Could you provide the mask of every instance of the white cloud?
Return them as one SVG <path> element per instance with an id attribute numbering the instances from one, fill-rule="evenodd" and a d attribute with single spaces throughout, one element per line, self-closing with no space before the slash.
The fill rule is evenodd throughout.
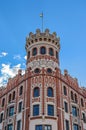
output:
<path id="1" fill-rule="evenodd" d="M 0 86 L 2 86 L 8 82 L 6 81 L 10 78 L 13 78 L 18 72 L 19 69 L 21 69 L 21 64 L 18 64 L 12 67 L 11 66 L 10 64 L 2 64 L 1 73 L 0 82 Z M 24 71 L 23 72 L 24 74 Z"/>
<path id="2" fill-rule="evenodd" d="M 27 56 L 24 56 L 24 59 L 27 60 Z"/>
<path id="3" fill-rule="evenodd" d="M 20 55 L 16 55 L 12 58 L 15 59 L 20 60 L 21 58 L 21 56 Z"/>
<path id="4" fill-rule="evenodd" d="M 0 55 L 0 57 L 4 57 L 8 55 L 8 53 L 6 52 L 1 52 Z"/>

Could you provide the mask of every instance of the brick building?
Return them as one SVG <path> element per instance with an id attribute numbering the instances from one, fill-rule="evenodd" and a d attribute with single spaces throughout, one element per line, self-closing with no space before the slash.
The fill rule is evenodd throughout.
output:
<path id="1" fill-rule="evenodd" d="M 1 87 L 0 90 L 0 130 L 86 130 L 86 89 L 84 88 L 80 88 L 78 84 L 77 79 L 72 77 L 68 74 L 67 70 L 64 70 L 64 74 L 61 74 L 59 63 L 60 40 L 59 37 L 57 37 L 55 32 L 51 34 L 50 34 L 48 29 L 45 30 L 45 32 L 41 32 L 38 28 L 35 34 L 31 32 L 27 38 L 26 39 L 26 44 L 25 46 L 27 54 L 27 58 L 25 74 L 22 75 L 22 71 L 20 70 L 19 70 L 17 75 L 13 78 L 9 79 L 6 87 Z"/>

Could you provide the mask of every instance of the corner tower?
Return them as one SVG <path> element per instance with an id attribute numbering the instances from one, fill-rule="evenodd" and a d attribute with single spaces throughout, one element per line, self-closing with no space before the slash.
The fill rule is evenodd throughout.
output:
<path id="1" fill-rule="evenodd" d="M 27 99 L 29 110 L 29 130 L 58 130 L 58 126 L 57 107 L 59 107 L 58 104 L 58 94 L 59 90 L 57 93 L 58 88 L 59 80 L 58 82 L 57 76 L 59 73 L 59 55 L 60 45 L 59 41 L 60 41 L 59 37 L 57 37 L 55 32 L 51 34 L 50 34 L 48 29 L 45 30 L 45 32 L 41 32 L 38 28 L 36 31 L 36 34 L 33 34 L 32 31 L 26 39 L 26 46 L 27 57 L 27 61 L 26 66 L 27 64 L 27 70 L 29 70 L 29 77 L 27 83 L 28 91 L 28 95 Z"/>
<path id="2" fill-rule="evenodd" d="M 36 34 L 33 34 L 31 31 L 28 37 L 26 39 L 26 44 L 27 60 L 27 68 L 29 68 L 30 67 L 33 71 L 36 68 L 40 68 L 40 69 L 44 67 L 45 68 L 52 68 L 52 70 L 55 70 L 55 68 L 59 68 L 59 57 L 60 43 L 59 44 L 60 38 L 58 37 L 56 37 L 56 33 L 55 32 L 52 34 L 50 34 L 48 29 L 46 29 L 44 33 L 41 33 L 40 29 L 37 29 L 36 32 Z"/>

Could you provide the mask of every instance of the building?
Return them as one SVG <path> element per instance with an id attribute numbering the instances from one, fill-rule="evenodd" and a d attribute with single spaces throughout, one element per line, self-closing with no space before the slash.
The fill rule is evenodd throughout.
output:
<path id="1" fill-rule="evenodd" d="M 86 130 L 86 89 L 84 88 L 79 87 L 78 83 L 76 78 L 72 78 L 68 73 L 67 70 L 64 70 L 64 74 L 61 74 L 59 63 L 60 40 L 57 36 L 55 32 L 51 34 L 47 28 L 45 32 L 41 32 L 38 28 L 35 34 L 31 32 L 27 38 L 26 39 L 26 44 L 25 46 L 27 54 L 27 58 L 25 74 L 23 76 L 21 70 L 19 70 L 17 75 L 13 78 L 10 78 L 8 82 L 6 87 L 1 87 L 0 90 L 0 130 Z"/>

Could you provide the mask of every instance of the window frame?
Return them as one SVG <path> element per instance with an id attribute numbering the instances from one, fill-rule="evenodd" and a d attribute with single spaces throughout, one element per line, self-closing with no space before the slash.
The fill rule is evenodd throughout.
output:
<path id="1" fill-rule="evenodd" d="M 50 116 L 54 116 L 54 105 L 48 104 L 47 107 L 47 115 Z"/>
<path id="2" fill-rule="evenodd" d="M 22 104 L 23 104 L 21 100 L 18 104 L 18 113 L 21 113 L 22 111 Z"/>
<path id="3" fill-rule="evenodd" d="M 53 88 L 52 87 L 48 87 L 47 90 L 47 96 L 49 97 L 53 97 Z"/>
<path id="4" fill-rule="evenodd" d="M 33 90 L 33 97 L 35 98 L 40 96 L 40 91 L 39 87 L 35 87 Z"/>
<path id="5" fill-rule="evenodd" d="M 46 53 L 46 47 L 42 46 L 41 48 L 40 46 L 40 54 L 45 55 Z M 43 49 L 44 49 L 44 50 L 43 51 Z"/>
<path id="6" fill-rule="evenodd" d="M 49 54 L 50 56 L 54 56 L 54 52 L 53 48 L 49 48 Z"/>
<path id="7" fill-rule="evenodd" d="M 34 106 L 33 104 L 33 116 L 39 116 L 39 113 L 40 109 L 39 111 L 40 107 L 39 104 L 35 104 Z"/>
<path id="8" fill-rule="evenodd" d="M 37 54 L 37 48 L 35 46 L 32 50 L 32 56 L 36 56 Z"/>

